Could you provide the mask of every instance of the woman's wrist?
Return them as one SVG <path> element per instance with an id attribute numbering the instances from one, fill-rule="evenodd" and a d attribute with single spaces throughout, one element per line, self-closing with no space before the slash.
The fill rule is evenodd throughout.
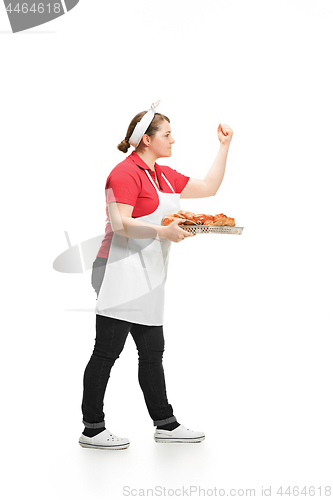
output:
<path id="1" fill-rule="evenodd" d="M 166 233 L 167 226 L 157 226 L 157 232 L 158 238 L 163 239 L 167 238 L 166 237 L 165 233 Z"/>
<path id="2" fill-rule="evenodd" d="M 220 150 L 227 151 L 229 150 L 230 143 L 223 143 L 221 140 L 220 143 Z"/>

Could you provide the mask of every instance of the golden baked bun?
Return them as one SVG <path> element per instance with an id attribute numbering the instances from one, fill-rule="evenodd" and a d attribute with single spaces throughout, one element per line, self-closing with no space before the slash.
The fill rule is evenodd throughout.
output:
<path id="1" fill-rule="evenodd" d="M 203 224 L 206 225 L 212 225 L 212 224 L 214 221 L 214 216 L 208 215 L 207 214 L 207 218 L 204 220 Z"/>
<path id="2" fill-rule="evenodd" d="M 228 217 L 224 216 L 219 218 L 213 221 L 212 225 L 217 226 L 222 226 L 226 225 L 227 218 Z"/>
<path id="3" fill-rule="evenodd" d="M 224 216 L 214 221 L 212 225 L 219 226 L 235 226 L 235 219 Z"/>
<path id="4" fill-rule="evenodd" d="M 234 228 L 235 224 L 235 219 L 233 218 L 227 217 L 228 220 L 227 221 L 226 225 L 229 226 L 233 226 Z"/>
<path id="5" fill-rule="evenodd" d="M 173 215 L 176 217 L 186 219 L 185 215 L 182 213 L 181 212 L 183 211 L 180 211 L 175 214 Z"/>

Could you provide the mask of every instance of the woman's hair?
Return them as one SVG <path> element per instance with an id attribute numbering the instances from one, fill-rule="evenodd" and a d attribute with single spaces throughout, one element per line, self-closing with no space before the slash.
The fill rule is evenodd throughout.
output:
<path id="1" fill-rule="evenodd" d="M 137 114 L 132 120 L 128 128 L 127 133 L 125 138 L 122 142 L 118 144 L 117 149 L 125 153 L 127 152 L 130 146 L 129 139 L 131 136 L 137 123 L 140 121 L 147 111 L 144 111 Z M 145 132 L 148 136 L 153 137 L 160 128 L 159 125 L 161 122 L 165 120 L 170 123 L 169 118 L 164 115 L 159 113 L 155 113 L 154 117 L 151 123 L 148 128 Z"/>

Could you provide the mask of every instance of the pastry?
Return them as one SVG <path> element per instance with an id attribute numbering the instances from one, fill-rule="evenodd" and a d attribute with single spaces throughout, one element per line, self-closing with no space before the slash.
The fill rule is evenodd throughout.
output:
<path id="1" fill-rule="evenodd" d="M 225 226 L 235 226 L 235 219 L 226 216 L 225 214 L 221 213 L 213 215 L 209 214 L 197 214 L 188 211 L 180 210 L 179 212 L 172 214 L 166 215 L 162 222 L 163 227 L 168 225 L 178 218 L 184 219 L 183 225 L 191 225 L 195 224 L 202 225 Z"/>

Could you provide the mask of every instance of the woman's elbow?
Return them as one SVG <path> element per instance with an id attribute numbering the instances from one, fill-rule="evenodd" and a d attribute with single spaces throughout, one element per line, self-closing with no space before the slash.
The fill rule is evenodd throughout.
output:
<path id="1" fill-rule="evenodd" d="M 214 186 L 211 186 L 207 185 L 204 196 L 202 197 L 212 197 L 216 195 L 218 190 L 219 189 Z"/>

